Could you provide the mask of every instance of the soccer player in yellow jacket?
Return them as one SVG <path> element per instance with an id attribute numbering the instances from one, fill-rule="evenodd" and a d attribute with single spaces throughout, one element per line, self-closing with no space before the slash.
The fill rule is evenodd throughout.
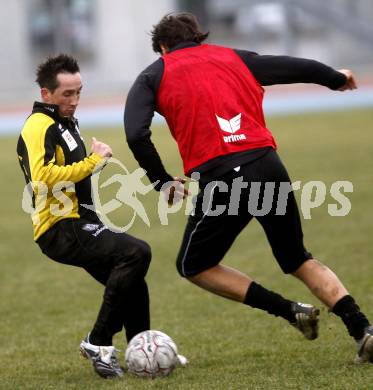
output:
<path id="1" fill-rule="evenodd" d="M 54 57 L 50 57 L 38 67 L 36 80 L 40 87 L 41 102 L 35 102 L 31 115 L 27 118 L 19 138 L 17 148 L 18 158 L 32 197 L 33 207 L 32 217 L 34 230 L 34 239 L 45 255 L 58 262 L 81 267 L 106 287 L 103 300 L 95 325 L 80 345 L 80 350 L 83 356 L 91 360 L 95 371 L 102 377 L 121 377 L 123 372 L 118 362 L 112 340 L 113 335 L 125 328 L 127 341 L 140 332 L 150 328 L 149 303 L 148 289 L 145 280 L 151 257 L 151 251 L 146 243 L 127 234 L 113 232 L 101 222 L 92 207 L 86 207 L 82 205 L 92 205 L 90 176 L 98 169 L 102 169 L 106 161 L 113 154 L 110 146 L 93 138 L 91 152 L 88 156 L 74 114 L 79 102 L 81 91 L 83 86 L 78 63 L 73 57 L 62 54 Z"/>

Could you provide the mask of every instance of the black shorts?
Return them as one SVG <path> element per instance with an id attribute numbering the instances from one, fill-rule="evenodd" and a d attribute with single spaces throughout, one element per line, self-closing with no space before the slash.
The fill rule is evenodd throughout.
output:
<path id="1" fill-rule="evenodd" d="M 177 267 L 180 274 L 187 277 L 195 275 L 218 264 L 222 259 L 242 229 L 255 217 L 264 229 L 273 253 L 284 274 L 296 271 L 300 265 L 312 256 L 305 248 L 303 242 L 303 235 L 299 213 L 294 195 L 290 188 L 291 183 L 287 171 L 275 151 L 271 149 L 266 155 L 257 160 L 230 171 L 219 178 L 200 180 L 200 192 L 197 197 L 194 214 L 190 216 L 186 228 L 177 260 Z M 238 183 L 243 183 L 239 192 Z M 287 198 L 284 202 L 284 193 Z"/>

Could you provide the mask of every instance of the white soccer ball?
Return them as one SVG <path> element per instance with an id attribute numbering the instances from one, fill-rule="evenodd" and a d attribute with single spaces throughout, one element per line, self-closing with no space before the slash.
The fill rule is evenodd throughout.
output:
<path id="1" fill-rule="evenodd" d="M 125 358 L 128 369 L 129 372 L 140 377 L 154 378 L 158 376 L 166 376 L 171 373 L 178 363 L 182 363 L 179 359 L 176 344 L 169 336 L 162 332 L 155 330 L 149 330 L 140 333 L 133 337 L 128 346 L 125 353 Z"/>

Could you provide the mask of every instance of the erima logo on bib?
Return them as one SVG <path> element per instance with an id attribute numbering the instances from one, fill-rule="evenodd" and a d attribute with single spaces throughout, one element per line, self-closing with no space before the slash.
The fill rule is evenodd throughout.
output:
<path id="1" fill-rule="evenodd" d="M 62 134 L 62 136 L 66 143 L 70 151 L 72 151 L 77 148 L 78 145 L 75 140 L 71 134 L 68 130 L 65 130 Z"/>
<path id="2" fill-rule="evenodd" d="M 245 138 L 247 137 L 243 134 L 235 135 L 236 131 L 240 130 L 241 124 L 241 113 L 239 113 L 239 114 L 229 120 L 222 118 L 215 114 L 221 129 L 223 131 L 227 133 L 228 133 L 232 134 L 228 136 L 223 136 L 224 142 L 228 143 L 243 140 L 247 139 Z"/>

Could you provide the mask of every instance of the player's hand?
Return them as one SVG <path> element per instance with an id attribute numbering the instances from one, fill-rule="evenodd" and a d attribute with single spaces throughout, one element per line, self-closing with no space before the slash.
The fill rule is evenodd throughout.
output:
<path id="1" fill-rule="evenodd" d="M 99 155 L 104 158 L 108 158 L 112 157 L 112 150 L 110 146 L 102 142 L 98 141 L 97 140 L 94 136 L 92 139 L 92 141 L 91 152 Z"/>
<path id="2" fill-rule="evenodd" d="M 355 77 L 351 70 L 347 69 L 341 69 L 337 71 L 347 76 L 346 77 L 346 82 L 343 86 L 338 89 L 338 91 L 342 91 L 351 90 L 357 89 L 357 85 L 356 82 Z"/>
<path id="3" fill-rule="evenodd" d="M 174 177 L 174 181 L 170 182 L 170 184 L 164 191 L 165 198 L 168 204 L 171 206 L 186 198 L 190 194 L 188 190 L 184 187 L 186 180 L 179 177 Z"/>

